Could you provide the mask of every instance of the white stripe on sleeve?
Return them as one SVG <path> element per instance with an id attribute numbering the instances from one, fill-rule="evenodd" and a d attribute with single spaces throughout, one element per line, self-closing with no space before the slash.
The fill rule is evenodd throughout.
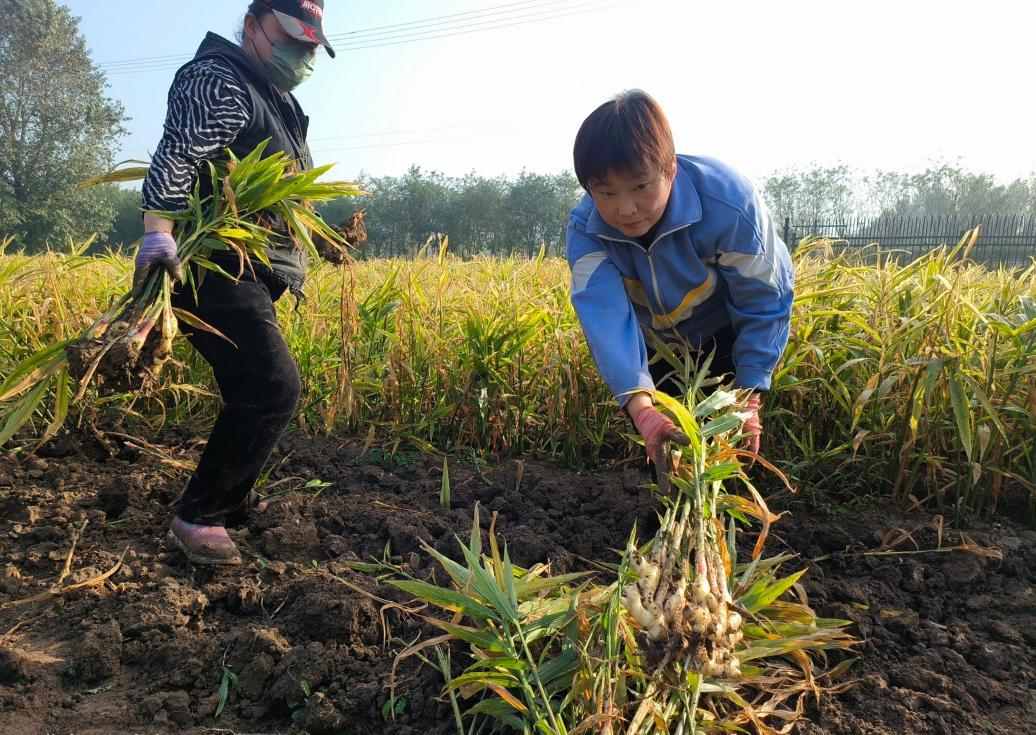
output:
<path id="1" fill-rule="evenodd" d="M 594 251 L 580 257 L 574 264 L 572 268 L 572 277 L 571 294 L 574 295 L 579 293 L 585 289 L 590 279 L 601 263 L 607 260 L 607 254 L 602 251 Z"/>

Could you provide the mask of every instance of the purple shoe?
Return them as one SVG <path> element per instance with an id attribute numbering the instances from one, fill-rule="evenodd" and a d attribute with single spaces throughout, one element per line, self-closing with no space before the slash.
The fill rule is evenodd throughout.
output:
<path id="1" fill-rule="evenodd" d="M 243 562 L 236 546 L 224 527 L 194 524 L 184 521 L 177 516 L 173 520 L 167 536 L 168 540 L 182 551 L 191 562 L 204 565 L 238 565 Z"/>

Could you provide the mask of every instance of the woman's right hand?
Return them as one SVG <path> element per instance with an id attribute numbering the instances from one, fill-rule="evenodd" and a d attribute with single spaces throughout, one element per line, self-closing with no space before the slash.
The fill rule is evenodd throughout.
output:
<path id="1" fill-rule="evenodd" d="M 149 276 L 156 267 L 162 267 L 174 281 L 182 282 L 183 278 L 182 266 L 177 255 L 177 244 L 171 233 L 164 231 L 152 231 L 146 233 L 134 260 L 133 293 L 137 296 L 143 289 Z"/>
<path id="2" fill-rule="evenodd" d="M 684 432 L 662 413 L 651 405 L 647 405 L 639 408 L 636 413 L 632 414 L 633 422 L 644 441 L 649 460 L 657 465 L 663 460 L 664 443 L 671 442 L 683 446 L 689 445 L 689 439 Z"/>

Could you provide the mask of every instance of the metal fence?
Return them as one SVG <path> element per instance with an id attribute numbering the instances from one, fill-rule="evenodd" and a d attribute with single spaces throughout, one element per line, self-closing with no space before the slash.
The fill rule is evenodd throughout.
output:
<path id="1" fill-rule="evenodd" d="M 882 254 L 893 254 L 908 259 L 913 259 L 939 246 L 956 244 L 965 233 L 976 227 L 980 227 L 980 236 L 970 254 L 972 260 L 990 266 L 1028 266 L 1036 256 L 1036 215 L 993 215 L 854 218 L 835 223 L 804 223 L 785 218 L 782 235 L 790 247 L 809 236 L 821 236 L 834 238 L 836 251 L 856 249 L 875 244 L 880 245 Z"/>

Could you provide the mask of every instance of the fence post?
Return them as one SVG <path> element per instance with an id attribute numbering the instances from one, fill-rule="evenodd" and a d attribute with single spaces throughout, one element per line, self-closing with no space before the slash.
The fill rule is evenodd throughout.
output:
<path id="1" fill-rule="evenodd" d="M 783 236 L 782 238 L 785 244 L 791 252 L 796 247 L 790 243 L 790 217 L 786 216 L 784 220 Z"/>

